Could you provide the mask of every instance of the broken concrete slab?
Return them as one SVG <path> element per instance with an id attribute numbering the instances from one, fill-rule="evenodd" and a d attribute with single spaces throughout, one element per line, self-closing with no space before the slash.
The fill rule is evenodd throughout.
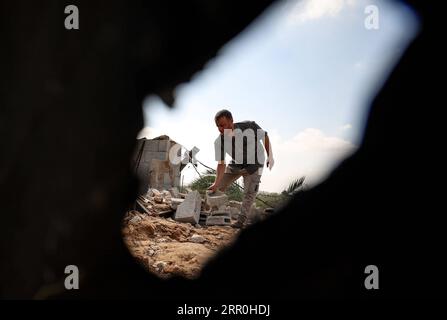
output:
<path id="1" fill-rule="evenodd" d="M 189 193 L 184 200 L 177 208 L 175 216 L 175 220 L 181 222 L 190 223 L 194 225 L 199 222 L 201 206 L 201 197 L 199 191 L 194 191 Z"/>

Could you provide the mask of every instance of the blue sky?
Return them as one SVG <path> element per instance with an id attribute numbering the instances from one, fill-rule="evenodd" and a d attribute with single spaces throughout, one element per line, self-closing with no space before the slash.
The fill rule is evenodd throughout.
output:
<path id="1" fill-rule="evenodd" d="M 167 134 L 174 140 L 190 148 L 195 145 L 201 150 L 196 157 L 215 168 L 213 144 L 218 132 L 213 121 L 214 115 L 219 109 L 226 108 L 232 112 L 235 121 L 254 120 L 271 135 L 275 165 L 271 171 L 266 169 L 261 180 L 261 191 L 281 192 L 293 178 L 305 175 L 309 184 L 313 185 L 322 180 L 339 161 L 355 150 L 361 140 L 364 121 L 369 103 L 417 30 L 417 19 L 411 10 L 402 4 L 389 1 L 337 0 L 304 0 L 282 2 L 272 7 L 237 38 L 225 46 L 211 62 L 189 82 L 177 87 L 175 110 L 169 110 L 157 97 L 148 97 L 144 103 L 145 119 L 145 128 L 139 136 L 153 137 L 162 134 Z M 367 30 L 363 24 L 367 15 L 364 11 L 367 5 L 375 5 L 379 10 L 379 30 Z M 185 182 L 191 181 L 197 175 L 191 167 L 184 170 Z"/>

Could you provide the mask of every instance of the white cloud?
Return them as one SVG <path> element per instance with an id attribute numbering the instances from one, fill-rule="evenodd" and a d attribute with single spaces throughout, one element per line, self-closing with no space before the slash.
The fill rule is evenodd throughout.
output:
<path id="1" fill-rule="evenodd" d="M 352 129 L 352 125 L 350 124 L 346 124 L 342 126 L 341 125 L 340 130 L 345 131 Z"/>
<path id="2" fill-rule="evenodd" d="M 289 22 L 293 23 L 302 23 L 311 20 L 315 20 L 324 17 L 328 16 L 333 17 L 337 15 L 341 12 L 344 7 L 348 6 L 352 6 L 356 4 L 357 0 L 302 0 L 297 3 L 290 14 L 288 18 Z"/>
<path id="3" fill-rule="evenodd" d="M 312 128 L 308 128 L 288 140 L 282 139 L 278 134 L 270 133 L 275 161 L 275 165 L 271 171 L 265 168 L 262 179 L 261 190 L 276 192 L 284 190 L 291 181 L 302 176 L 306 176 L 306 182 L 311 186 L 321 182 L 334 168 L 338 163 L 354 151 L 357 148 L 351 143 L 343 139 L 326 135 L 320 130 Z"/>

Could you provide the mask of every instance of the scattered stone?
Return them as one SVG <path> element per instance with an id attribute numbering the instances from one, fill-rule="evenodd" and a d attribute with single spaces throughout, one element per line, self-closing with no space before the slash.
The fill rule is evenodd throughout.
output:
<path id="1" fill-rule="evenodd" d="M 158 272 L 162 272 L 165 267 L 167 266 L 167 262 L 161 261 L 157 261 L 157 262 L 153 264 L 153 266 Z"/>
<path id="2" fill-rule="evenodd" d="M 202 243 L 206 241 L 206 240 L 203 236 L 195 234 L 190 238 L 191 243 L 192 242 L 197 243 Z"/>
<path id="3" fill-rule="evenodd" d="M 142 218 L 138 216 L 134 216 L 133 218 L 129 220 L 129 223 L 135 225 L 139 223 L 142 219 Z"/>
<path id="4" fill-rule="evenodd" d="M 197 224 L 196 223 L 195 228 L 201 228 L 203 227 L 199 224 Z"/>
<path id="5" fill-rule="evenodd" d="M 148 249 L 148 254 L 149 256 L 153 256 L 155 253 L 155 251 L 151 249 L 149 251 Z"/>

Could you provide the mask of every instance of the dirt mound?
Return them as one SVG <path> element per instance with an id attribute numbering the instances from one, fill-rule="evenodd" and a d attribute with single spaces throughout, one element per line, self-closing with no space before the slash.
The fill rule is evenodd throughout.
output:
<path id="1" fill-rule="evenodd" d="M 129 211 L 124 220 L 123 232 L 124 240 L 133 256 L 145 266 L 150 271 L 161 277 L 165 278 L 174 275 L 180 275 L 189 278 L 194 278 L 199 276 L 201 270 L 208 260 L 213 256 L 222 248 L 232 243 L 240 230 L 227 226 L 194 226 L 188 223 L 182 223 L 156 216 L 151 216 L 134 211 Z"/>

